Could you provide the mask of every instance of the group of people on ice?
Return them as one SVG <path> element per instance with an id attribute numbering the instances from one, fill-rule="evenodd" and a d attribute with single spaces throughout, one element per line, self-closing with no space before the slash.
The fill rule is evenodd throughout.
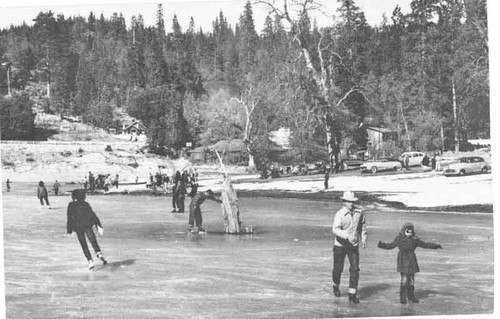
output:
<path id="1" fill-rule="evenodd" d="M 115 176 L 111 176 L 109 173 L 105 174 L 98 174 L 96 177 L 90 170 L 87 176 L 85 176 L 82 183 L 84 188 L 84 190 L 88 190 L 93 191 L 97 189 L 101 189 L 105 191 L 105 193 L 109 192 L 109 189 L 113 187 L 119 188 L 119 180 L 120 182 L 119 174 L 115 174 Z"/>
<path id="2" fill-rule="evenodd" d="M 349 302 L 356 303 L 360 302 L 357 293 L 359 277 L 359 247 L 365 248 L 367 239 L 367 226 L 365 217 L 360 208 L 355 203 L 359 200 L 355 196 L 353 192 L 344 192 L 342 199 L 342 206 L 335 215 L 333 223 L 332 232 L 335 237 L 333 252 L 332 282 L 334 295 L 337 297 L 341 297 L 340 286 L 341 274 L 343 270 L 345 258 L 347 256 L 350 264 L 349 273 L 349 281 L 348 294 Z M 408 300 L 415 303 L 419 300 L 414 296 L 415 284 L 415 274 L 420 271 L 415 252 L 416 248 L 435 249 L 440 249 L 443 247 L 438 244 L 425 242 L 416 235 L 415 228 L 412 223 L 405 223 L 400 231 L 392 242 L 386 243 L 379 241 L 377 247 L 384 249 L 393 249 L 397 247 L 399 250 L 397 257 L 397 272 L 401 274 L 400 295 L 400 302 L 405 305 Z"/>
<path id="3" fill-rule="evenodd" d="M 332 232 L 334 236 L 332 279 L 333 292 L 336 297 L 341 297 L 340 282 L 346 256 L 350 262 L 349 274 L 348 299 L 350 303 L 359 303 L 358 292 L 360 254 L 359 247 L 365 248 L 367 240 L 367 225 L 365 217 L 361 209 L 357 204 L 358 200 L 352 191 L 343 192 L 342 201 L 342 206 L 336 213 L 333 221 Z M 415 274 L 420 271 L 415 251 L 418 247 L 426 249 L 442 249 L 441 245 L 423 241 L 417 235 L 413 223 L 405 223 L 392 242 L 378 242 L 377 246 L 382 249 L 399 249 L 397 257 L 397 270 L 400 274 L 400 302 L 405 305 L 408 301 L 415 302 L 419 301 L 415 296 Z M 86 189 L 77 189 L 72 192 L 72 200 L 67 207 L 67 234 L 76 234 L 90 269 L 94 268 L 93 259 L 88 247 L 87 238 L 90 242 L 97 257 L 103 264 L 107 263 L 97 241 L 93 228 L 95 227 L 99 233 L 103 234 L 103 227 L 99 219 L 86 200 Z M 221 199 L 215 197 L 214 191 L 208 190 L 201 192 L 197 192 L 198 186 L 197 181 L 184 172 L 177 171 L 173 179 L 173 195 L 172 202 L 173 208 L 172 212 L 184 212 L 184 202 L 188 185 L 191 187 L 190 197 L 192 198 L 189 208 L 188 231 L 192 231 L 196 227 L 199 232 L 204 232 L 202 221 L 201 205 L 207 199 L 222 203 Z M 42 205 L 46 204 L 50 208 L 48 200 L 48 193 L 42 180 L 38 186 L 37 195 Z"/>

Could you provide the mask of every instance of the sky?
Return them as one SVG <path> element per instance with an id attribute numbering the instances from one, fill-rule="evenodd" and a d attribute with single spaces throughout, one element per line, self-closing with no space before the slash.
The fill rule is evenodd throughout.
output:
<path id="1" fill-rule="evenodd" d="M 102 12 L 107 19 L 115 12 L 124 14 L 128 26 L 131 16 L 141 14 L 143 17 L 146 25 L 154 25 L 158 3 L 162 3 L 166 26 L 170 27 L 174 12 L 176 14 L 182 29 L 186 29 L 192 16 L 195 21 L 196 28 L 202 27 L 204 31 L 209 31 L 212 23 L 217 15 L 222 10 L 229 23 L 234 26 L 243 10 L 246 0 L 175 0 L 153 1 L 149 0 L 140 3 L 136 0 L 45 0 L 41 1 L 25 0 L 19 0 L 7 3 L 1 3 L 7 0 L 1 0 L 0 5 L 0 28 L 8 28 L 11 24 L 20 25 L 24 20 L 28 24 L 32 24 L 32 20 L 41 11 L 51 10 L 57 14 L 62 13 L 66 17 L 77 15 L 88 17 L 90 10 L 99 17 Z M 384 12 L 390 17 L 395 6 L 399 4 L 405 13 L 410 11 L 409 0 L 355 0 L 356 5 L 360 7 L 365 14 L 369 23 L 373 25 L 380 24 Z M 318 0 L 324 5 L 323 10 L 326 14 L 317 13 L 316 18 L 319 25 L 330 25 L 336 12 L 337 0 Z M 255 23 L 257 32 L 262 31 L 267 9 L 265 5 L 253 5 Z"/>

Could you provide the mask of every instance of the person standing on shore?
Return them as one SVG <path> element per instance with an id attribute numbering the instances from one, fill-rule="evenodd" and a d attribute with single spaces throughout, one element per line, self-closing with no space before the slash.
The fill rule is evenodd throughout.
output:
<path id="1" fill-rule="evenodd" d="M 354 203 L 358 201 L 353 192 L 348 191 L 343 194 L 342 200 L 344 205 L 335 214 L 332 231 L 335 236 L 333 251 L 333 259 L 332 282 L 335 297 L 340 297 L 340 284 L 341 274 L 343 270 L 346 255 L 349 260 L 350 266 L 349 270 L 350 274 L 348 294 L 349 294 L 349 302 L 359 303 L 357 296 L 357 291 L 359 279 L 359 244 L 365 249 L 366 245 L 367 231 L 365 218 L 360 209 L 356 207 Z"/>
<path id="2" fill-rule="evenodd" d="M 54 192 L 57 197 L 59 192 L 60 187 L 60 183 L 56 180 L 54 184 L 53 185 Z"/>
<path id="3" fill-rule="evenodd" d="M 10 192 L 11 186 L 10 185 L 10 181 L 8 178 L 6 181 L 7 192 Z"/>
<path id="4" fill-rule="evenodd" d="M 40 202 L 42 210 L 45 206 L 44 205 L 44 201 L 48 209 L 51 209 L 48 198 L 48 192 L 45 186 L 43 181 L 40 181 L 37 188 L 37 196 Z"/>
<path id="5" fill-rule="evenodd" d="M 89 203 L 85 201 L 86 197 L 84 190 L 78 189 L 72 192 L 72 202 L 69 203 L 67 210 L 67 232 L 70 236 L 75 232 L 88 263 L 89 270 L 94 268 L 93 260 L 87 244 L 87 238 L 88 238 L 97 256 L 105 266 L 107 262 L 102 253 L 94 232 L 92 227 L 96 227 L 100 235 L 103 235 L 104 230 L 99 219 L 92 209 Z"/>

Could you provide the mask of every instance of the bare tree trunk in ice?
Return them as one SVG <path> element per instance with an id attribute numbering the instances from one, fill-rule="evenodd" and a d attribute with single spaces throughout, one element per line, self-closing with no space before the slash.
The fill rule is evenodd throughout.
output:
<path id="1" fill-rule="evenodd" d="M 223 176 L 224 178 L 221 191 L 222 205 L 221 203 L 223 221 L 224 221 L 225 232 L 232 234 L 238 234 L 242 233 L 242 222 L 240 218 L 239 205 L 237 195 L 232 185 L 231 180 L 226 169 L 218 152 L 216 151 L 217 156 L 220 162 L 221 166 L 223 170 Z"/>

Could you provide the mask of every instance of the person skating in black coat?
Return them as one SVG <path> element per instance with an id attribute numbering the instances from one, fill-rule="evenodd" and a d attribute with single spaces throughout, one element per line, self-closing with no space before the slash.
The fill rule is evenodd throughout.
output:
<path id="1" fill-rule="evenodd" d="M 406 304 L 407 296 L 409 301 L 418 302 L 414 295 L 415 281 L 415 273 L 420 272 L 415 251 L 417 247 L 428 249 L 442 249 L 442 245 L 431 243 L 427 243 L 423 241 L 415 234 L 413 223 L 405 223 L 400 232 L 396 237 L 392 243 L 385 243 L 381 241 L 378 242 L 378 247 L 384 249 L 392 249 L 398 246 L 399 250 L 397 260 L 397 271 L 401 273 L 400 296 L 400 301 L 402 304 Z"/>
<path id="2" fill-rule="evenodd" d="M 100 234 L 103 235 L 103 228 L 99 219 L 92 209 L 89 203 L 85 201 L 86 197 L 84 190 L 74 190 L 72 193 L 72 197 L 73 201 L 69 203 L 67 210 L 67 233 L 71 235 L 74 231 L 76 233 L 84 254 L 88 261 L 90 270 L 94 268 L 94 263 L 87 244 L 87 238 L 88 238 L 98 258 L 105 264 L 108 263 L 104 257 L 98 244 L 97 239 L 92 228 L 95 226 Z"/>

